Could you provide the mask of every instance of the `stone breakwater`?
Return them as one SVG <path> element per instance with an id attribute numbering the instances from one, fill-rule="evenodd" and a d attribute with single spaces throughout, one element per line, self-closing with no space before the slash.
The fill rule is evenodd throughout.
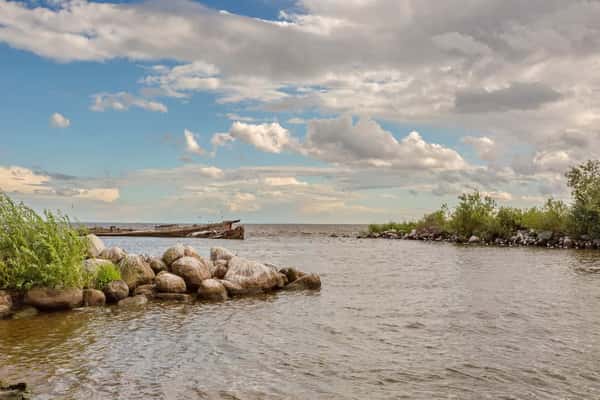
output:
<path id="1" fill-rule="evenodd" d="M 129 254 L 119 247 L 106 248 L 101 239 L 93 235 L 88 235 L 88 255 L 82 267 L 87 272 L 93 274 L 104 265 L 112 263 L 118 266 L 122 279 L 109 282 L 102 288 L 71 288 L 59 289 L 43 287 L 36 287 L 26 291 L 16 291 L 0 290 L 0 318 L 20 318 L 34 315 L 41 311 L 68 310 L 81 307 L 103 306 L 107 304 L 115 304 L 119 307 L 140 307 L 153 300 L 190 302 L 197 301 L 225 301 L 232 297 L 251 295 L 282 290 L 320 290 L 321 282 L 319 275 L 300 271 L 292 267 L 279 268 L 273 265 L 246 259 L 224 248 L 218 247 L 212 248 L 208 259 L 200 255 L 193 247 L 177 244 L 167 249 L 161 257 L 152 257 L 145 255 Z"/>
<path id="2" fill-rule="evenodd" d="M 584 235 L 578 238 L 574 238 L 550 231 L 521 230 L 516 232 L 508 238 L 496 238 L 492 240 L 487 240 L 476 235 L 468 237 L 461 237 L 444 233 L 412 230 L 410 233 L 404 233 L 393 230 L 389 230 L 378 233 L 364 233 L 359 235 L 358 238 L 369 239 L 398 239 L 405 240 L 440 241 L 464 244 L 488 245 L 512 247 L 525 246 L 552 248 L 575 249 L 600 249 L 600 239 L 592 239 Z"/>

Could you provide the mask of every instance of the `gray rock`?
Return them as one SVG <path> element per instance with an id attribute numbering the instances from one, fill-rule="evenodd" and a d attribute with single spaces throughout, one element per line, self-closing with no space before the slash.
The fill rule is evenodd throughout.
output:
<path id="1" fill-rule="evenodd" d="M 83 301 L 83 293 L 81 289 L 63 289 L 41 288 L 33 288 L 26 292 L 24 301 L 26 305 L 30 305 L 37 308 L 37 309 L 49 311 L 69 309 L 79 307 Z"/>
<path id="2" fill-rule="evenodd" d="M 129 293 L 129 288 L 125 281 L 120 280 L 110 282 L 105 288 L 104 291 L 106 298 L 107 302 L 117 302 L 128 297 Z"/>
<path id="3" fill-rule="evenodd" d="M 223 259 L 221 259 L 213 262 L 211 261 L 209 265 L 211 268 L 211 274 L 213 278 L 218 279 L 223 279 L 227 272 L 228 268 L 228 261 Z"/>
<path id="4" fill-rule="evenodd" d="M 563 247 L 568 248 L 573 248 L 575 243 L 574 242 L 570 237 L 565 237 L 563 241 Z"/>
<path id="5" fill-rule="evenodd" d="M 141 256 L 137 255 L 128 255 L 120 262 L 120 267 L 122 280 L 126 283 L 130 290 L 134 289 L 139 285 L 152 283 L 155 277 L 154 272 Z"/>
<path id="6" fill-rule="evenodd" d="M 197 289 L 201 282 L 205 279 L 211 278 L 211 272 L 207 263 L 200 259 L 193 257 L 183 257 L 176 260 L 171 266 L 171 272 L 183 278 L 188 289 L 193 290 Z"/>
<path id="7" fill-rule="evenodd" d="M 155 284 L 147 284 L 145 285 L 141 285 L 136 287 L 133 293 L 135 295 L 143 295 L 150 299 L 154 298 L 156 294 L 157 290 Z"/>
<path id="8" fill-rule="evenodd" d="M 202 281 L 198 289 L 198 296 L 203 299 L 215 301 L 220 301 L 227 300 L 228 297 L 227 290 L 223 284 L 219 280 L 213 279 L 208 279 L 203 281 Z"/>
<path id="9" fill-rule="evenodd" d="M 283 290 L 319 290 L 321 287 L 321 281 L 319 275 L 310 273 L 312 274 L 307 274 L 299 278 L 285 286 Z"/>
<path id="10" fill-rule="evenodd" d="M 97 258 L 105 248 L 103 241 L 94 234 L 89 234 L 86 236 L 87 244 L 87 254 L 89 258 Z"/>
<path id="11" fill-rule="evenodd" d="M 135 296 L 126 298 L 119 301 L 118 304 L 119 307 L 138 307 L 146 305 L 148 301 L 147 297 L 143 295 L 137 295 Z"/>
<path id="12" fill-rule="evenodd" d="M 154 257 L 152 259 L 151 257 L 149 264 L 152 270 L 157 274 L 163 271 L 168 271 L 168 267 L 165 262 L 161 259 Z"/>
<path id="13" fill-rule="evenodd" d="M 177 244 L 167 249 L 163 255 L 162 259 L 166 265 L 170 267 L 172 263 L 176 261 L 176 260 L 185 256 L 185 248 L 186 247 L 181 244 Z"/>
<path id="14" fill-rule="evenodd" d="M 304 273 L 294 268 L 290 267 L 285 267 L 287 268 L 281 268 L 279 272 L 285 275 L 287 279 L 288 282 L 293 282 L 297 280 L 299 278 L 305 275 Z"/>
<path id="15" fill-rule="evenodd" d="M 229 267 L 224 279 L 225 280 L 241 287 L 242 289 L 251 291 L 262 290 L 270 290 L 278 287 L 282 287 L 284 283 L 282 276 L 275 268 L 260 263 L 235 256 L 229 260 Z"/>
<path id="16" fill-rule="evenodd" d="M 158 292 L 167 293 L 186 293 L 186 284 L 183 278 L 174 274 L 167 272 L 163 271 L 157 275 L 155 281 Z"/>
<path id="17" fill-rule="evenodd" d="M 202 259 L 202 258 L 197 252 L 194 248 L 188 245 L 185 245 L 184 248 L 184 256 L 188 257 L 192 257 Z"/>
<path id="18" fill-rule="evenodd" d="M 473 235 L 468 239 L 468 243 L 473 244 L 480 243 L 480 241 L 481 241 L 479 237 L 475 235 Z"/>
<path id="19" fill-rule="evenodd" d="M 88 307 L 103 306 L 106 302 L 106 298 L 105 294 L 101 291 L 94 289 L 84 289 L 83 292 L 83 305 Z"/>
<path id="20" fill-rule="evenodd" d="M 114 247 L 106 248 L 100 252 L 99 258 L 107 260 L 110 260 L 112 263 L 117 264 L 126 256 L 126 252 L 122 249 L 119 247 Z"/>
<path id="21" fill-rule="evenodd" d="M 223 260 L 228 261 L 233 257 L 236 256 L 230 251 L 222 247 L 213 247 L 210 251 L 210 255 L 211 261 Z"/>

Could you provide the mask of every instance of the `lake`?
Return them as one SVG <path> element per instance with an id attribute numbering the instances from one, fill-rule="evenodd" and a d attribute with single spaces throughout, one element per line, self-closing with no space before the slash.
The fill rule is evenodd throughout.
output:
<path id="1" fill-rule="evenodd" d="M 446 399 L 585 399 L 600 398 L 600 274 L 578 273 L 580 267 L 600 265 L 600 252 L 522 248 L 490 248 L 447 244 L 329 237 L 331 231 L 349 235 L 361 229 L 356 226 L 254 226 L 247 226 L 248 238 L 244 242 L 197 239 L 117 238 L 104 240 L 128 251 L 158 255 L 177 241 L 192 245 L 206 257 L 211 246 L 226 246 L 244 257 L 321 274 L 323 286 L 320 292 L 285 292 L 212 304 L 151 303 L 142 310 L 125 310 L 112 307 L 41 315 L 28 319 L 0 322 L 0 378 L 31 383 L 36 399 Z"/>

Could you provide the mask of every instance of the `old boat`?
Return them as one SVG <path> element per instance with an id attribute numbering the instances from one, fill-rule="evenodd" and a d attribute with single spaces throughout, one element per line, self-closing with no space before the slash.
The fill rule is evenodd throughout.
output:
<path id="1" fill-rule="evenodd" d="M 114 226 L 107 227 L 97 226 L 88 227 L 89 232 L 99 236 L 103 236 L 108 237 L 112 236 L 129 237 L 178 237 L 201 238 L 230 239 L 244 239 L 244 227 L 241 225 L 233 226 L 241 221 L 239 220 L 231 220 L 208 224 L 178 224 L 156 225 L 151 229 L 140 229 L 126 228 Z"/>

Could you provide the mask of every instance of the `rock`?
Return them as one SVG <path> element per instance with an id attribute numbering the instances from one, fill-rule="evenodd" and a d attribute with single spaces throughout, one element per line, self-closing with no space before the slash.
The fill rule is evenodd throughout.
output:
<path id="1" fill-rule="evenodd" d="M 176 261 L 176 260 L 185 256 L 185 248 L 186 247 L 181 244 L 175 244 L 177 245 L 171 247 L 167 249 L 163 255 L 162 259 L 167 266 L 171 266 L 172 263 Z"/>
<path id="2" fill-rule="evenodd" d="M 188 257 L 192 257 L 202 259 L 202 258 L 197 252 L 194 248 L 188 245 L 185 245 L 184 248 L 184 256 Z"/>
<path id="3" fill-rule="evenodd" d="M 93 234 L 89 234 L 86 236 L 87 244 L 87 254 L 89 258 L 97 258 L 105 248 L 104 244 L 100 238 Z"/>
<path id="4" fill-rule="evenodd" d="M 0 319 L 5 318 L 11 315 L 12 313 L 12 306 L 13 304 L 11 295 L 5 291 L 0 291 Z"/>
<path id="5" fill-rule="evenodd" d="M 183 278 L 188 289 L 195 290 L 203 280 L 211 278 L 211 273 L 208 264 L 202 260 L 192 257 L 183 257 L 176 260 L 171 266 L 171 272 Z"/>
<path id="6" fill-rule="evenodd" d="M 83 305 L 90 307 L 101 306 L 105 305 L 106 301 L 106 297 L 103 292 L 95 289 L 84 289 L 83 292 Z"/>
<path id="7" fill-rule="evenodd" d="M 233 257 L 235 256 L 232 252 L 227 249 L 220 247 L 213 247 L 210 251 L 210 255 L 211 261 L 224 260 L 228 261 Z"/>
<path id="8" fill-rule="evenodd" d="M 223 259 L 221 259 L 210 263 L 211 269 L 211 274 L 213 278 L 218 279 L 223 279 L 227 272 L 228 268 L 228 261 Z"/>
<path id="9" fill-rule="evenodd" d="M 250 294 L 253 292 L 251 291 L 247 290 L 241 287 L 239 284 L 235 283 L 225 280 L 219 280 L 219 281 L 225 288 L 229 296 L 234 296 Z"/>
<path id="10" fill-rule="evenodd" d="M 145 285 L 141 285 L 135 288 L 133 295 L 143 295 L 150 299 L 154 298 L 156 294 L 157 289 L 155 284 L 149 284 Z"/>
<path id="11" fill-rule="evenodd" d="M 63 289 L 41 288 L 34 288 L 27 291 L 25 295 L 25 304 L 33 306 L 41 310 L 51 311 L 56 310 L 70 309 L 78 307 L 83 303 L 83 293 L 81 289 Z"/>
<path id="12" fill-rule="evenodd" d="M 26 306 L 18 310 L 12 315 L 12 319 L 16 320 L 23 319 L 31 318 L 39 314 L 39 310 L 32 306 Z"/>
<path id="13" fill-rule="evenodd" d="M 479 243 L 481 241 L 479 237 L 475 235 L 473 235 L 468 239 L 468 243 L 472 244 Z"/>
<path id="14" fill-rule="evenodd" d="M 135 296 L 126 298 L 119 301 L 118 304 L 119 307 L 139 307 L 147 304 L 148 300 L 146 296 L 142 295 L 137 295 Z"/>
<path id="15" fill-rule="evenodd" d="M 573 248 L 574 246 L 574 241 L 569 237 L 565 237 L 563 241 L 563 247 L 568 248 Z"/>
<path id="16" fill-rule="evenodd" d="M 284 283 L 281 275 L 276 269 L 257 262 L 248 260 L 241 257 L 234 256 L 228 263 L 229 267 L 227 273 L 223 279 L 240 286 L 244 290 L 251 292 L 266 290 L 270 290 L 278 287 L 282 287 Z"/>
<path id="17" fill-rule="evenodd" d="M 112 263 L 117 264 L 123 259 L 126 255 L 125 251 L 119 247 L 113 247 L 109 248 L 106 248 L 100 252 L 99 258 L 107 260 L 110 260 Z"/>
<path id="18" fill-rule="evenodd" d="M 136 286 L 146 284 L 152 283 L 155 276 L 154 272 L 141 256 L 137 255 L 128 255 L 120 262 L 120 267 L 122 279 L 126 283 L 130 290 L 134 290 Z"/>
<path id="19" fill-rule="evenodd" d="M 198 294 L 200 298 L 208 300 L 217 301 L 227 300 L 228 296 L 227 294 L 227 290 L 223 284 L 219 280 L 213 279 L 207 279 L 202 281 L 198 289 Z"/>
<path id="20" fill-rule="evenodd" d="M 98 258 L 90 258 L 83 261 L 83 270 L 86 272 L 95 276 L 100 268 L 104 265 L 112 265 L 112 261 L 104 259 Z"/>
<path id="21" fill-rule="evenodd" d="M 167 266 L 163 260 L 159 258 L 154 257 L 150 259 L 149 264 L 152 270 L 157 274 L 163 271 L 168 271 L 168 267 Z"/>
<path id="22" fill-rule="evenodd" d="M 304 273 L 296 269 L 291 267 L 286 267 L 288 268 L 281 268 L 279 272 L 285 275 L 287 279 L 288 282 L 293 282 L 297 280 L 299 278 L 305 275 Z"/>
<path id="23" fill-rule="evenodd" d="M 107 302 L 117 302 L 128 297 L 129 293 L 129 288 L 125 281 L 120 280 L 110 282 L 105 288 L 104 291 L 106 298 Z"/>
<path id="24" fill-rule="evenodd" d="M 319 275 L 310 273 L 312 274 L 307 274 L 297 279 L 284 287 L 284 290 L 317 290 L 321 288 L 321 281 Z"/>
<path id="25" fill-rule="evenodd" d="M 10 384 L 5 384 L 0 380 L 0 400 L 27 400 L 32 398 L 30 393 L 27 389 L 27 385 L 24 383 Z"/>
<path id="26" fill-rule="evenodd" d="M 180 293 L 157 293 L 155 297 L 157 299 L 169 301 L 173 301 L 190 302 L 192 301 L 192 296 L 188 294 Z"/>
<path id="27" fill-rule="evenodd" d="M 163 271 L 157 275 L 155 280 L 157 291 L 164 293 L 186 293 L 186 284 L 183 278 L 174 274 L 167 272 Z"/>

